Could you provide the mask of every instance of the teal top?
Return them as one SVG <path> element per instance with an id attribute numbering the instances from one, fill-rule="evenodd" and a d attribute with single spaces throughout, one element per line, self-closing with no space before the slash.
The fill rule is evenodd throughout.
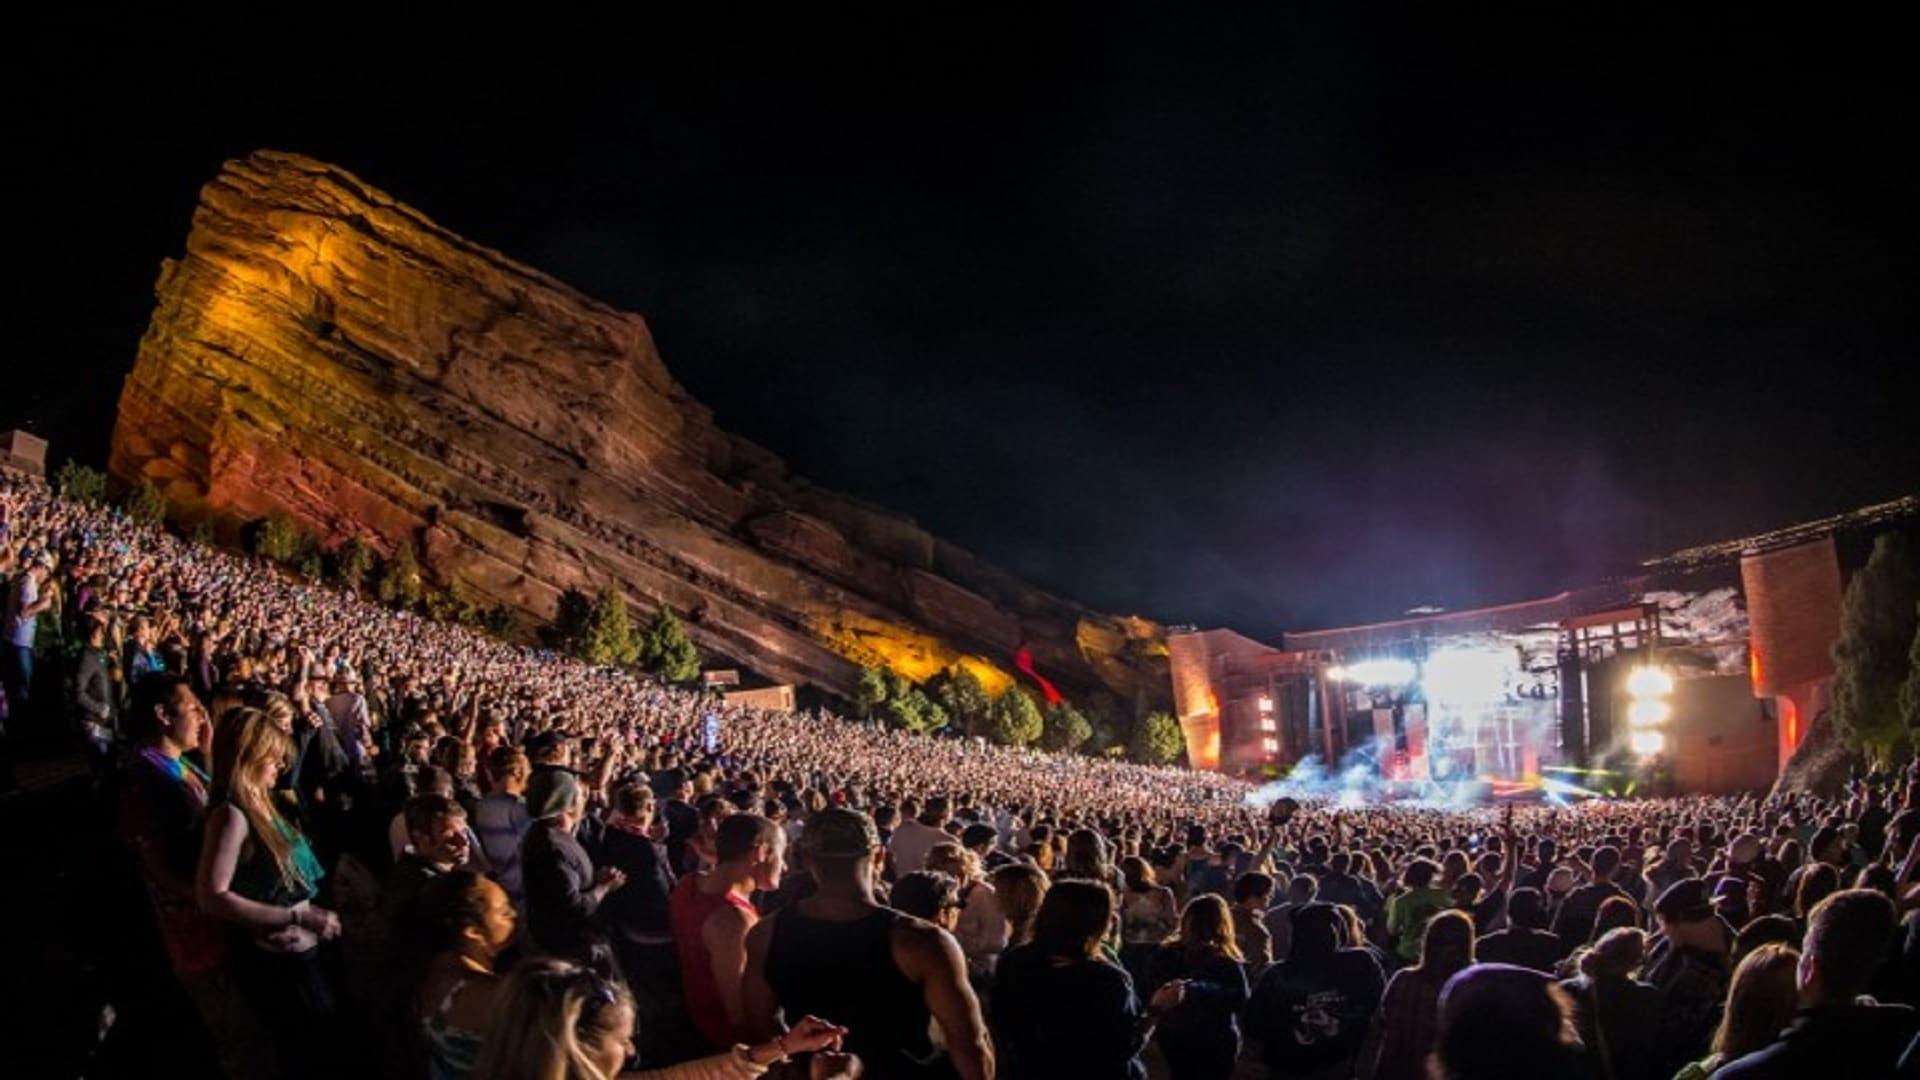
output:
<path id="1" fill-rule="evenodd" d="M 307 839 L 298 829 L 277 814 L 273 818 L 274 825 L 291 844 L 290 861 L 296 880 L 288 881 L 282 874 L 270 851 L 251 837 L 243 848 L 241 858 L 235 869 L 231 886 L 233 892 L 249 900 L 286 907 L 315 898 L 324 872 Z"/>

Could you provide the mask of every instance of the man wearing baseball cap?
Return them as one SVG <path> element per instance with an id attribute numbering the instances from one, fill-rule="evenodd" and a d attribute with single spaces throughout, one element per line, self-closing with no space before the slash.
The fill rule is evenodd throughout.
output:
<path id="1" fill-rule="evenodd" d="M 929 1016 L 940 1025 L 953 1071 L 966 1080 L 993 1076 L 993 1055 L 977 999 L 968 983 L 963 955 L 955 938 L 936 926 L 879 904 L 873 886 L 884 850 L 872 819 L 859 811 L 836 807 L 811 816 L 799 842 L 799 860 L 816 881 L 817 892 L 756 923 L 747 939 L 748 963 L 744 995 L 748 1028 L 757 1037 L 771 1037 L 783 1030 L 782 1016 L 826 1015 L 848 1028 L 844 1049 L 860 1058 L 870 1079 L 932 1075 L 941 1055 L 927 1036 Z"/>

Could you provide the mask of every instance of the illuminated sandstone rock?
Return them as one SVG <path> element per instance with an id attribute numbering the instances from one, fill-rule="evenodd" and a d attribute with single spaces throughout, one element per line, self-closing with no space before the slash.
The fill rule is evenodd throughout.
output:
<path id="1" fill-rule="evenodd" d="M 1043 673 L 1074 692 L 1104 686 L 1129 699 L 1166 697 L 1164 634 L 1148 621 L 1105 616 L 1032 588 L 896 515 L 790 478 L 777 456 L 727 432 L 669 376 L 642 317 L 600 304 L 556 280 L 455 235 L 341 170 L 303 157 L 264 151 L 231 163 L 203 190 L 183 257 L 163 264 L 154 314 L 121 397 L 109 469 L 121 482 L 152 478 L 184 521 L 210 520 L 231 540 L 242 523 L 282 509 L 329 544 L 361 532 L 386 549 L 413 542 L 432 577 L 548 620 L 563 589 L 617 582 L 641 608 L 669 605 L 703 648 L 753 664 L 770 676 L 847 693 L 861 664 L 884 662 L 919 680 L 962 660 L 995 690 L 1010 684 L 1010 652 L 1025 639 Z"/>

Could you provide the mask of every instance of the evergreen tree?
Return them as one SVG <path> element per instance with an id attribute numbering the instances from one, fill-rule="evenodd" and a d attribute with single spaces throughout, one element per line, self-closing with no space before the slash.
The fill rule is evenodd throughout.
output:
<path id="1" fill-rule="evenodd" d="M 212 519 L 204 518 L 194 524 L 188 533 L 188 538 L 192 543 L 203 546 L 212 546 L 215 539 Z"/>
<path id="2" fill-rule="evenodd" d="M 889 688 L 886 669 L 876 665 L 862 668 L 853 692 L 852 702 L 856 712 L 864 720 L 871 719 L 877 711 L 889 698 Z"/>
<path id="3" fill-rule="evenodd" d="M 1185 749 L 1184 735 L 1177 720 L 1166 712 L 1151 712 L 1139 726 L 1133 748 L 1134 759 L 1147 764 L 1164 765 L 1175 761 Z"/>
<path id="4" fill-rule="evenodd" d="M 167 505 L 164 497 L 152 480 L 143 478 L 137 486 L 129 493 L 125 504 L 128 515 L 135 522 L 146 525 L 159 525 L 164 521 Z"/>
<path id="5" fill-rule="evenodd" d="M 584 629 L 577 647 L 577 655 L 591 663 L 606 665 L 633 663 L 639 651 L 639 643 L 633 631 L 623 593 L 611 587 L 603 587 L 595 596 L 588 612 Z"/>
<path id="6" fill-rule="evenodd" d="M 1867 564 L 1848 582 L 1843 605 L 1841 635 L 1833 648 L 1835 667 L 1831 716 L 1836 731 L 1847 744 L 1885 763 L 1908 746 L 1908 728 L 1901 715 L 1900 697 L 1903 683 L 1908 679 L 1920 597 L 1920 570 L 1911 544 L 1903 534 L 1891 531 L 1877 538 Z"/>
<path id="7" fill-rule="evenodd" d="M 1092 724 L 1080 711 L 1064 700 L 1047 706 L 1043 718 L 1043 730 L 1040 740 L 1041 748 L 1062 753 L 1077 750 L 1093 736 Z"/>
<path id="8" fill-rule="evenodd" d="M 520 635 L 520 618 L 514 608 L 503 602 L 485 610 L 480 617 L 480 627 L 487 633 L 504 641 L 512 641 Z"/>
<path id="9" fill-rule="evenodd" d="M 56 489 L 66 498 L 92 506 L 98 506 L 105 501 L 106 478 L 104 474 L 69 458 L 56 473 L 54 481 Z"/>
<path id="10" fill-rule="evenodd" d="M 957 664 L 941 674 L 933 689 L 933 695 L 952 722 L 956 723 L 969 735 L 984 735 L 992 700 L 978 678 L 966 666 Z"/>
<path id="11" fill-rule="evenodd" d="M 423 598 L 424 583 L 418 562 L 410 539 L 404 539 L 397 544 L 394 554 L 380 568 L 375 587 L 376 596 L 383 603 L 393 607 L 410 608 L 417 606 Z"/>
<path id="12" fill-rule="evenodd" d="M 359 592 L 364 586 L 376 560 L 376 552 L 364 538 L 356 533 L 335 550 L 331 563 L 332 578 L 336 583 L 350 591 Z"/>
<path id="13" fill-rule="evenodd" d="M 553 643 L 556 647 L 569 652 L 575 652 L 586 633 L 588 618 L 593 602 L 591 597 L 577 587 L 570 587 L 563 591 L 558 601 L 556 612 L 551 628 Z"/>
<path id="14" fill-rule="evenodd" d="M 701 674 L 701 661 L 698 650 L 673 612 L 663 605 L 657 609 L 637 644 L 636 653 L 639 663 L 668 683 L 684 683 L 693 681 Z"/>
<path id="15" fill-rule="evenodd" d="M 254 553 L 269 561 L 283 565 L 292 564 L 301 553 L 302 534 L 289 515 L 277 510 L 269 514 L 259 525 L 254 535 Z"/>
<path id="16" fill-rule="evenodd" d="M 1027 746 L 1041 737 L 1044 725 L 1042 714 L 1031 698 L 1018 687 L 1011 687 L 994 700 L 990 720 L 990 738 L 999 744 L 1016 747 Z"/>

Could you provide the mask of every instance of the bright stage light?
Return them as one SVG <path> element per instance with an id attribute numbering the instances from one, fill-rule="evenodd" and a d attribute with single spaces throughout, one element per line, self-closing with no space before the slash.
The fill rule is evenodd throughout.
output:
<path id="1" fill-rule="evenodd" d="M 1657 731 L 1634 731 L 1631 737 L 1631 749 L 1638 755 L 1645 757 L 1656 755 L 1662 752 L 1665 747 L 1665 736 Z"/>
<path id="2" fill-rule="evenodd" d="M 1345 680 L 1363 685 L 1374 686 L 1396 686 L 1412 682 L 1416 674 L 1415 666 L 1407 660 L 1387 658 L 1363 661 L 1345 668 Z"/>
<path id="3" fill-rule="evenodd" d="M 1421 681 L 1427 701 L 1436 705 L 1467 705 L 1500 701 L 1513 681 L 1515 664 L 1513 655 L 1507 650 L 1452 649 L 1433 653 L 1422 667 Z"/>
<path id="4" fill-rule="evenodd" d="M 1628 716 L 1629 726 L 1636 729 L 1644 729 L 1655 728 L 1667 721 L 1671 714 L 1671 707 L 1667 702 L 1656 700 L 1637 700 L 1629 703 Z"/>
<path id="5" fill-rule="evenodd" d="M 1641 699 L 1664 697 L 1673 691 L 1674 683 L 1671 675 L 1663 669 L 1655 666 L 1644 666 L 1634 669 L 1630 674 L 1626 685 L 1631 696 Z"/>
<path id="6" fill-rule="evenodd" d="M 1348 674 L 1347 670 L 1344 666 L 1335 665 L 1325 669 L 1326 677 L 1330 680 L 1337 682 L 1346 681 Z"/>

